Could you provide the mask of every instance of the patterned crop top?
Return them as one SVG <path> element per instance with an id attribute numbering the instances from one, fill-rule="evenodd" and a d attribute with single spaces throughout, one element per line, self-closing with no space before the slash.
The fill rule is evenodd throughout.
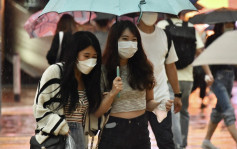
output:
<path id="1" fill-rule="evenodd" d="M 65 114 L 67 122 L 74 122 L 83 123 L 83 120 L 89 106 L 89 103 L 87 98 L 86 93 L 85 91 L 78 91 L 79 97 L 79 102 L 77 103 L 76 110 L 71 114 L 68 109 L 69 109 L 69 105 L 68 103 L 65 107 Z"/>
<path id="2" fill-rule="evenodd" d="M 116 96 L 113 103 L 112 104 L 111 113 L 127 112 L 143 110 L 146 109 L 146 90 L 142 91 L 132 89 L 129 84 L 127 79 L 128 77 L 128 70 L 127 66 L 123 66 L 121 67 L 120 68 L 120 76 L 122 79 L 123 85 L 123 89 L 124 90 L 120 91 L 120 96 L 119 98 Z M 106 87 L 107 82 L 105 80 L 106 76 L 106 71 L 104 66 L 102 66 L 102 74 L 103 72 L 101 79 L 101 91 L 103 92 Z"/>

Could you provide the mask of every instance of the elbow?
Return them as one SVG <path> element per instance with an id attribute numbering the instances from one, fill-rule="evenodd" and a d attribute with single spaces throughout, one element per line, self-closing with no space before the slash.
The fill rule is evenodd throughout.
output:
<path id="1" fill-rule="evenodd" d="M 102 112 L 98 111 L 97 111 L 93 114 L 98 118 L 100 117 L 104 114 Z"/>
<path id="2" fill-rule="evenodd" d="M 147 111 L 152 112 L 153 110 L 152 109 L 147 107 L 146 110 Z"/>

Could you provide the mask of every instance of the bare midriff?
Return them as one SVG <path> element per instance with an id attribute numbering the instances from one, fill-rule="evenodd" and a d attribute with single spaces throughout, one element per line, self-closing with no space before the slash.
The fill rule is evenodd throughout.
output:
<path id="1" fill-rule="evenodd" d="M 126 112 L 112 113 L 109 115 L 112 116 L 121 118 L 130 119 L 135 118 L 144 114 L 145 112 L 145 108 L 144 110 L 134 111 Z"/>

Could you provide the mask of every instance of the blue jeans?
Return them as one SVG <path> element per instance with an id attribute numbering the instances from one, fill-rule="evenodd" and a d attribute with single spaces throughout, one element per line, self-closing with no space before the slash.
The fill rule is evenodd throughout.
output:
<path id="1" fill-rule="evenodd" d="M 218 71 L 215 76 L 215 80 L 212 86 L 211 85 L 211 89 L 215 94 L 217 98 L 217 102 L 216 107 L 212 109 L 211 118 L 211 120 L 212 122 L 217 124 L 218 123 L 223 119 L 227 127 L 235 123 L 236 120 L 234 110 L 231 104 L 230 97 L 231 99 L 231 93 L 233 85 L 234 79 L 234 72 L 230 70 L 220 70 L 222 71 Z"/>
<path id="2" fill-rule="evenodd" d="M 187 142 L 189 125 L 189 114 L 188 110 L 189 102 L 189 95 L 190 95 L 193 84 L 193 82 L 191 81 L 179 81 L 180 90 L 182 93 L 181 102 L 182 100 L 182 106 L 181 111 L 175 114 L 173 111 L 174 110 L 173 108 L 175 107 L 172 107 L 172 127 L 173 137 L 175 145 L 175 148 L 179 149 L 180 148 L 185 147 L 187 146 Z M 170 95 L 171 99 L 174 99 L 174 94 L 172 89 L 170 85 L 169 86 Z"/>
<path id="3" fill-rule="evenodd" d="M 144 114 L 135 118 L 129 119 L 127 119 L 110 116 L 108 121 L 105 126 L 102 133 L 100 142 L 98 148 L 101 149 L 150 149 L 151 145 L 149 136 L 148 123 L 147 116 L 148 115 Z"/>
<path id="4" fill-rule="evenodd" d="M 68 122 L 69 127 L 70 131 L 70 133 L 69 133 L 72 137 L 76 145 L 76 148 L 79 149 L 85 149 L 86 147 L 85 142 L 85 138 L 83 128 L 81 123 L 73 122 Z"/>
<path id="5" fill-rule="evenodd" d="M 171 113 L 170 110 L 167 114 L 167 117 L 160 123 L 158 122 L 157 117 L 153 112 L 147 112 L 148 114 L 149 121 L 153 132 L 155 136 L 159 149 L 174 149 L 175 147 L 174 148 L 173 136 L 171 128 L 172 124 L 171 117 Z"/>

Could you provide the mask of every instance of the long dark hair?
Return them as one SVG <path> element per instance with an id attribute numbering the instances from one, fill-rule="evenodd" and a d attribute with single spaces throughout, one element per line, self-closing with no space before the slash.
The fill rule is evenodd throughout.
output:
<path id="1" fill-rule="evenodd" d="M 128 21 L 119 21 L 114 24 L 110 29 L 104 54 L 103 57 L 103 64 L 105 65 L 107 72 L 107 78 L 111 89 L 112 87 L 112 83 L 114 79 L 116 76 L 116 67 L 120 65 L 120 59 L 118 53 L 118 41 L 123 32 L 128 28 L 131 32 L 133 35 L 137 37 L 138 49 L 134 56 L 129 59 L 128 60 L 128 64 L 127 64 L 129 72 L 128 73 L 128 81 L 130 86 L 134 89 L 142 90 L 147 89 L 152 89 L 154 86 L 155 80 L 153 74 L 153 68 L 151 64 L 148 60 L 146 55 L 145 54 L 142 46 L 140 34 L 137 28 L 132 22 Z"/>
<path id="2" fill-rule="evenodd" d="M 68 46 L 70 45 L 72 33 L 70 32 L 64 32 L 63 35 L 63 37 L 61 45 L 61 52 L 59 56 L 59 59 L 57 59 L 58 52 L 60 43 L 59 38 L 59 33 L 56 33 L 52 41 L 51 46 L 48 52 L 46 57 L 48 61 L 48 62 L 50 65 L 55 63 L 57 62 L 61 62 L 65 60 L 65 55 L 67 52 Z"/>
<path id="3" fill-rule="evenodd" d="M 93 69 L 88 75 L 82 74 L 82 77 L 85 87 L 86 94 L 89 102 L 89 112 L 95 112 L 95 110 L 99 107 L 101 100 L 100 82 L 101 70 L 101 51 L 98 39 L 91 33 L 87 31 L 81 31 L 74 34 L 73 33 L 71 45 L 70 49 L 68 49 L 67 53 L 66 60 L 63 66 L 63 72 L 61 78 L 60 91 L 61 99 L 60 105 L 63 106 L 69 103 L 69 112 L 71 112 L 75 110 L 79 99 L 78 90 L 77 91 L 78 85 L 78 84 L 74 74 L 74 69 L 76 66 L 78 53 L 88 47 L 91 46 L 96 50 L 97 56 L 97 63 L 95 67 Z"/>
<path id="4" fill-rule="evenodd" d="M 69 32 L 74 33 L 77 27 L 77 23 L 78 24 L 74 19 L 73 16 L 72 16 L 68 14 L 64 14 L 60 19 L 58 23 L 57 24 L 56 33 L 58 33 L 60 31 Z"/>

